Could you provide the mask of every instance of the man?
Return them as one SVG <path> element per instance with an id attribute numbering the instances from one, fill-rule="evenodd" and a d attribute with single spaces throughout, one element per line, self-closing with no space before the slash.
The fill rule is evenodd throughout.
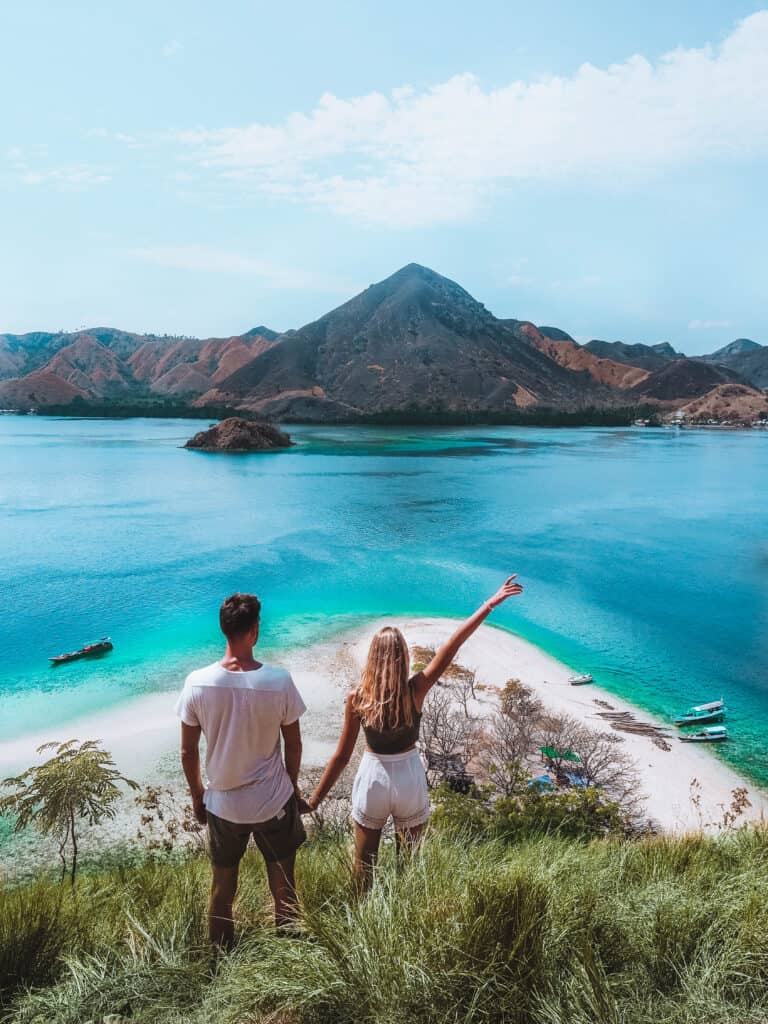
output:
<path id="1" fill-rule="evenodd" d="M 213 874 L 209 916 L 210 940 L 226 947 L 232 944 L 234 932 L 232 906 L 236 894 L 239 865 L 252 835 L 264 858 L 278 928 L 291 923 L 297 914 L 294 869 L 296 851 L 306 837 L 300 814 L 308 809 L 297 788 L 302 750 L 299 719 L 306 709 L 289 672 L 254 660 L 253 650 L 258 638 L 261 605 L 256 595 L 237 593 L 226 599 L 220 608 L 220 624 L 227 641 L 223 659 L 189 674 L 175 709 L 181 720 L 181 758 L 197 820 L 208 825 Z M 199 747 L 201 733 L 205 737 L 207 788 L 202 783 Z M 280 734 L 283 738 L 285 759 L 281 755 Z"/>

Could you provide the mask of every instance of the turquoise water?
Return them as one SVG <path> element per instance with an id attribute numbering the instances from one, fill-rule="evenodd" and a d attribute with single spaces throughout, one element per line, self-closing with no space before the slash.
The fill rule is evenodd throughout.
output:
<path id="1" fill-rule="evenodd" d="M 768 434 L 604 429 L 551 430 L 510 427 L 458 429 L 292 428 L 298 447 L 286 452 L 230 457 L 179 450 L 200 422 L 149 420 L 106 421 L 0 416 L 0 740 L 61 723 L 83 713 L 119 704 L 137 693 L 177 687 L 190 667 L 213 657 L 218 646 L 217 609 L 222 598 L 236 589 L 256 590 L 264 602 L 263 644 L 274 653 L 327 635 L 365 617 L 392 613 L 467 614 L 513 569 L 521 574 L 527 593 L 494 614 L 494 621 L 529 638 L 579 670 L 590 670 L 602 685 L 664 716 L 698 700 L 727 697 L 733 741 L 721 754 L 768 783 L 768 484 Z M 47 657 L 107 633 L 116 649 L 104 659 L 49 669 Z"/>

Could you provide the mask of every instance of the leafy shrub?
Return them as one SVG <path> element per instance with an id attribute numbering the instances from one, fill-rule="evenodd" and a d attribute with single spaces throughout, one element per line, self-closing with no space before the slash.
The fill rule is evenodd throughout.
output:
<path id="1" fill-rule="evenodd" d="M 548 834 L 555 834 L 574 839 L 589 839 L 599 836 L 623 834 L 625 826 L 625 818 L 619 805 L 605 799 L 593 788 L 549 792 L 527 786 L 525 774 L 517 767 L 518 786 L 515 795 L 494 799 L 494 788 L 487 785 L 476 788 L 466 796 L 443 786 L 432 795 L 436 805 L 431 825 L 439 831 L 475 837 L 497 838 L 512 841 Z"/>

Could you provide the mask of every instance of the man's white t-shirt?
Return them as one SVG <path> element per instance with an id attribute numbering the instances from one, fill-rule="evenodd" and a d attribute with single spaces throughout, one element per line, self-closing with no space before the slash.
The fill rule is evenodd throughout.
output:
<path id="1" fill-rule="evenodd" d="M 280 741 L 280 726 L 296 722 L 307 709 L 288 671 L 267 664 L 250 671 L 230 671 L 217 662 L 189 674 L 176 706 L 176 713 L 186 725 L 201 728 L 207 744 L 206 765 L 207 784 L 204 799 L 205 807 L 218 817 L 237 823 L 258 823 L 274 817 L 291 797 L 294 788 L 284 766 Z"/>

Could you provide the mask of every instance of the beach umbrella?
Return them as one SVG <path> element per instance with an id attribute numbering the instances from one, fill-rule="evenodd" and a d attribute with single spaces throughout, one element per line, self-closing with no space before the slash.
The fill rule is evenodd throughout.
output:
<path id="1" fill-rule="evenodd" d="M 552 760 L 565 760 L 573 762 L 581 762 L 580 756 L 570 749 L 562 750 L 549 746 L 542 746 L 540 751 L 544 756 Z"/>

